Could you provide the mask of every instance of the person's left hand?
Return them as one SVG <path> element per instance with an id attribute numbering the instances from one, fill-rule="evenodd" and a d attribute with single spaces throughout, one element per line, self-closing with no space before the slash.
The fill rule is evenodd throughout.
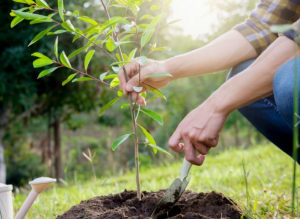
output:
<path id="1" fill-rule="evenodd" d="M 185 156 L 186 160 L 196 165 L 200 166 L 204 162 L 205 156 L 211 147 L 216 147 L 218 143 L 219 138 L 219 134 L 227 118 L 227 114 L 222 112 L 217 112 L 216 107 L 212 104 L 207 101 L 189 113 L 181 122 L 169 140 L 169 145 L 174 151 L 178 152 L 185 151 Z M 196 156 L 196 151 L 198 151 L 200 155 Z M 180 143 L 183 139 L 184 144 Z"/>

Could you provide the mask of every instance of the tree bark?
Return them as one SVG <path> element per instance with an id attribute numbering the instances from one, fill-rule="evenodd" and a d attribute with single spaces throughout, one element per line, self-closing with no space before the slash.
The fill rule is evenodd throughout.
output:
<path id="1" fill-rule="evenodd" d="M 8 116 L 10 112 L 10 108 L 9 107 L 5 107 L 5 108 L 0 109 L 0 183 L 6 183 L 6 168 L 4 155 L 4 151 L 3 138 L 6 132 L 6 128 L 8 121 Z"/>
<path id="2" fill-rule="evenodd" d="M 60 178 L 63 178 L 62 158 L 61 153 L 61 123 L 59 119 L 60 118 L 56 118 L 54 122 L 53 129 L 54 127 L 54 162 L 55 172 L 55 176 L 58 182 Z"/>

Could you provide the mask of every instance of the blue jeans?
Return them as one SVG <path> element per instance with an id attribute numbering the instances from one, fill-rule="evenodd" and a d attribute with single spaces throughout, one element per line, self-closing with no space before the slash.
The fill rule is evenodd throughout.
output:
<path id="1" fill-rule="evenodd" d="M 253 103 L 239 109 L 238 110 L 255 128 L 274 144 L 280 148 L 283 151 L 292 157 L 293 145 L 293 134 L 292 130 L 293 124 L 293 103 L 294 81 L 294 60 L 290 60 L 281 66 L 277 71 L 273 79 L 273 94 L 267 97 L 261 99 Z M 240 64 L 232 68 L 227 77 L 228 80 L 245 69 L 253 63 L 255 59 L 251 59 Z M 298 69 L 300 69 L 300 60 L 298 57 Z M 299 148 L 298 150 L 298 164 L 300 159 Z M 298 75 L 299 80 L 300 82 L 300 78 Z M 299 89 L 300 85 L 298 85 Z"/>

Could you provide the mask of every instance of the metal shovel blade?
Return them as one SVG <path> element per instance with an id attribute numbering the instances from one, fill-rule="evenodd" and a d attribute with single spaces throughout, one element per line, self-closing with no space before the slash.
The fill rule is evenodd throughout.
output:
<path id="1" fill-rule="evenodd" d="M 182 182 L 180 178 L 176 178 L 173 182 L 171 186 L 167 189 L 164 195 L 161 199 L 151 215 L 152 218 L 155 219 L 172 209 L 175 204 L 179 199 L 185 190 L 189 182 L 190 181 L 187 181 L 185 177 L 183 181 Z"/>

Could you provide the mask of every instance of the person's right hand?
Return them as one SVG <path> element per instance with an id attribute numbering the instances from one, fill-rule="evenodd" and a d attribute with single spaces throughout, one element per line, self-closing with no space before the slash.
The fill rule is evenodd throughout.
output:
<path id="1" fill-rule="evenodd" d="M 157 77 L 147 78 L 148 75 L 159 73 L 168 72 L 164 62 L 148 59 L 146 65 L 141 66 L 140 73 L 140 77 L 138 74 L 139 69 L 139 65 L 136 61 L 125 66 L 126 71 L 129 80 L 126 84 L 125 74 L 124 76 L 123 68 L 118 74 L 120 82 L 120 87 L 125 95 L 129 95 L 127 94 L 131 92 L 131 96 L 134 101 L 136 100 L 139 105 L 145 106 L 146 102 L 142 96 L 133 89 L 133 86 L 138 87 L 143 87 L 143 90 L 141 92 L 148 89 L 142 83 L 149 85 L 158 89 L 165 86 L 170 83 L 173 77 Z"/>

